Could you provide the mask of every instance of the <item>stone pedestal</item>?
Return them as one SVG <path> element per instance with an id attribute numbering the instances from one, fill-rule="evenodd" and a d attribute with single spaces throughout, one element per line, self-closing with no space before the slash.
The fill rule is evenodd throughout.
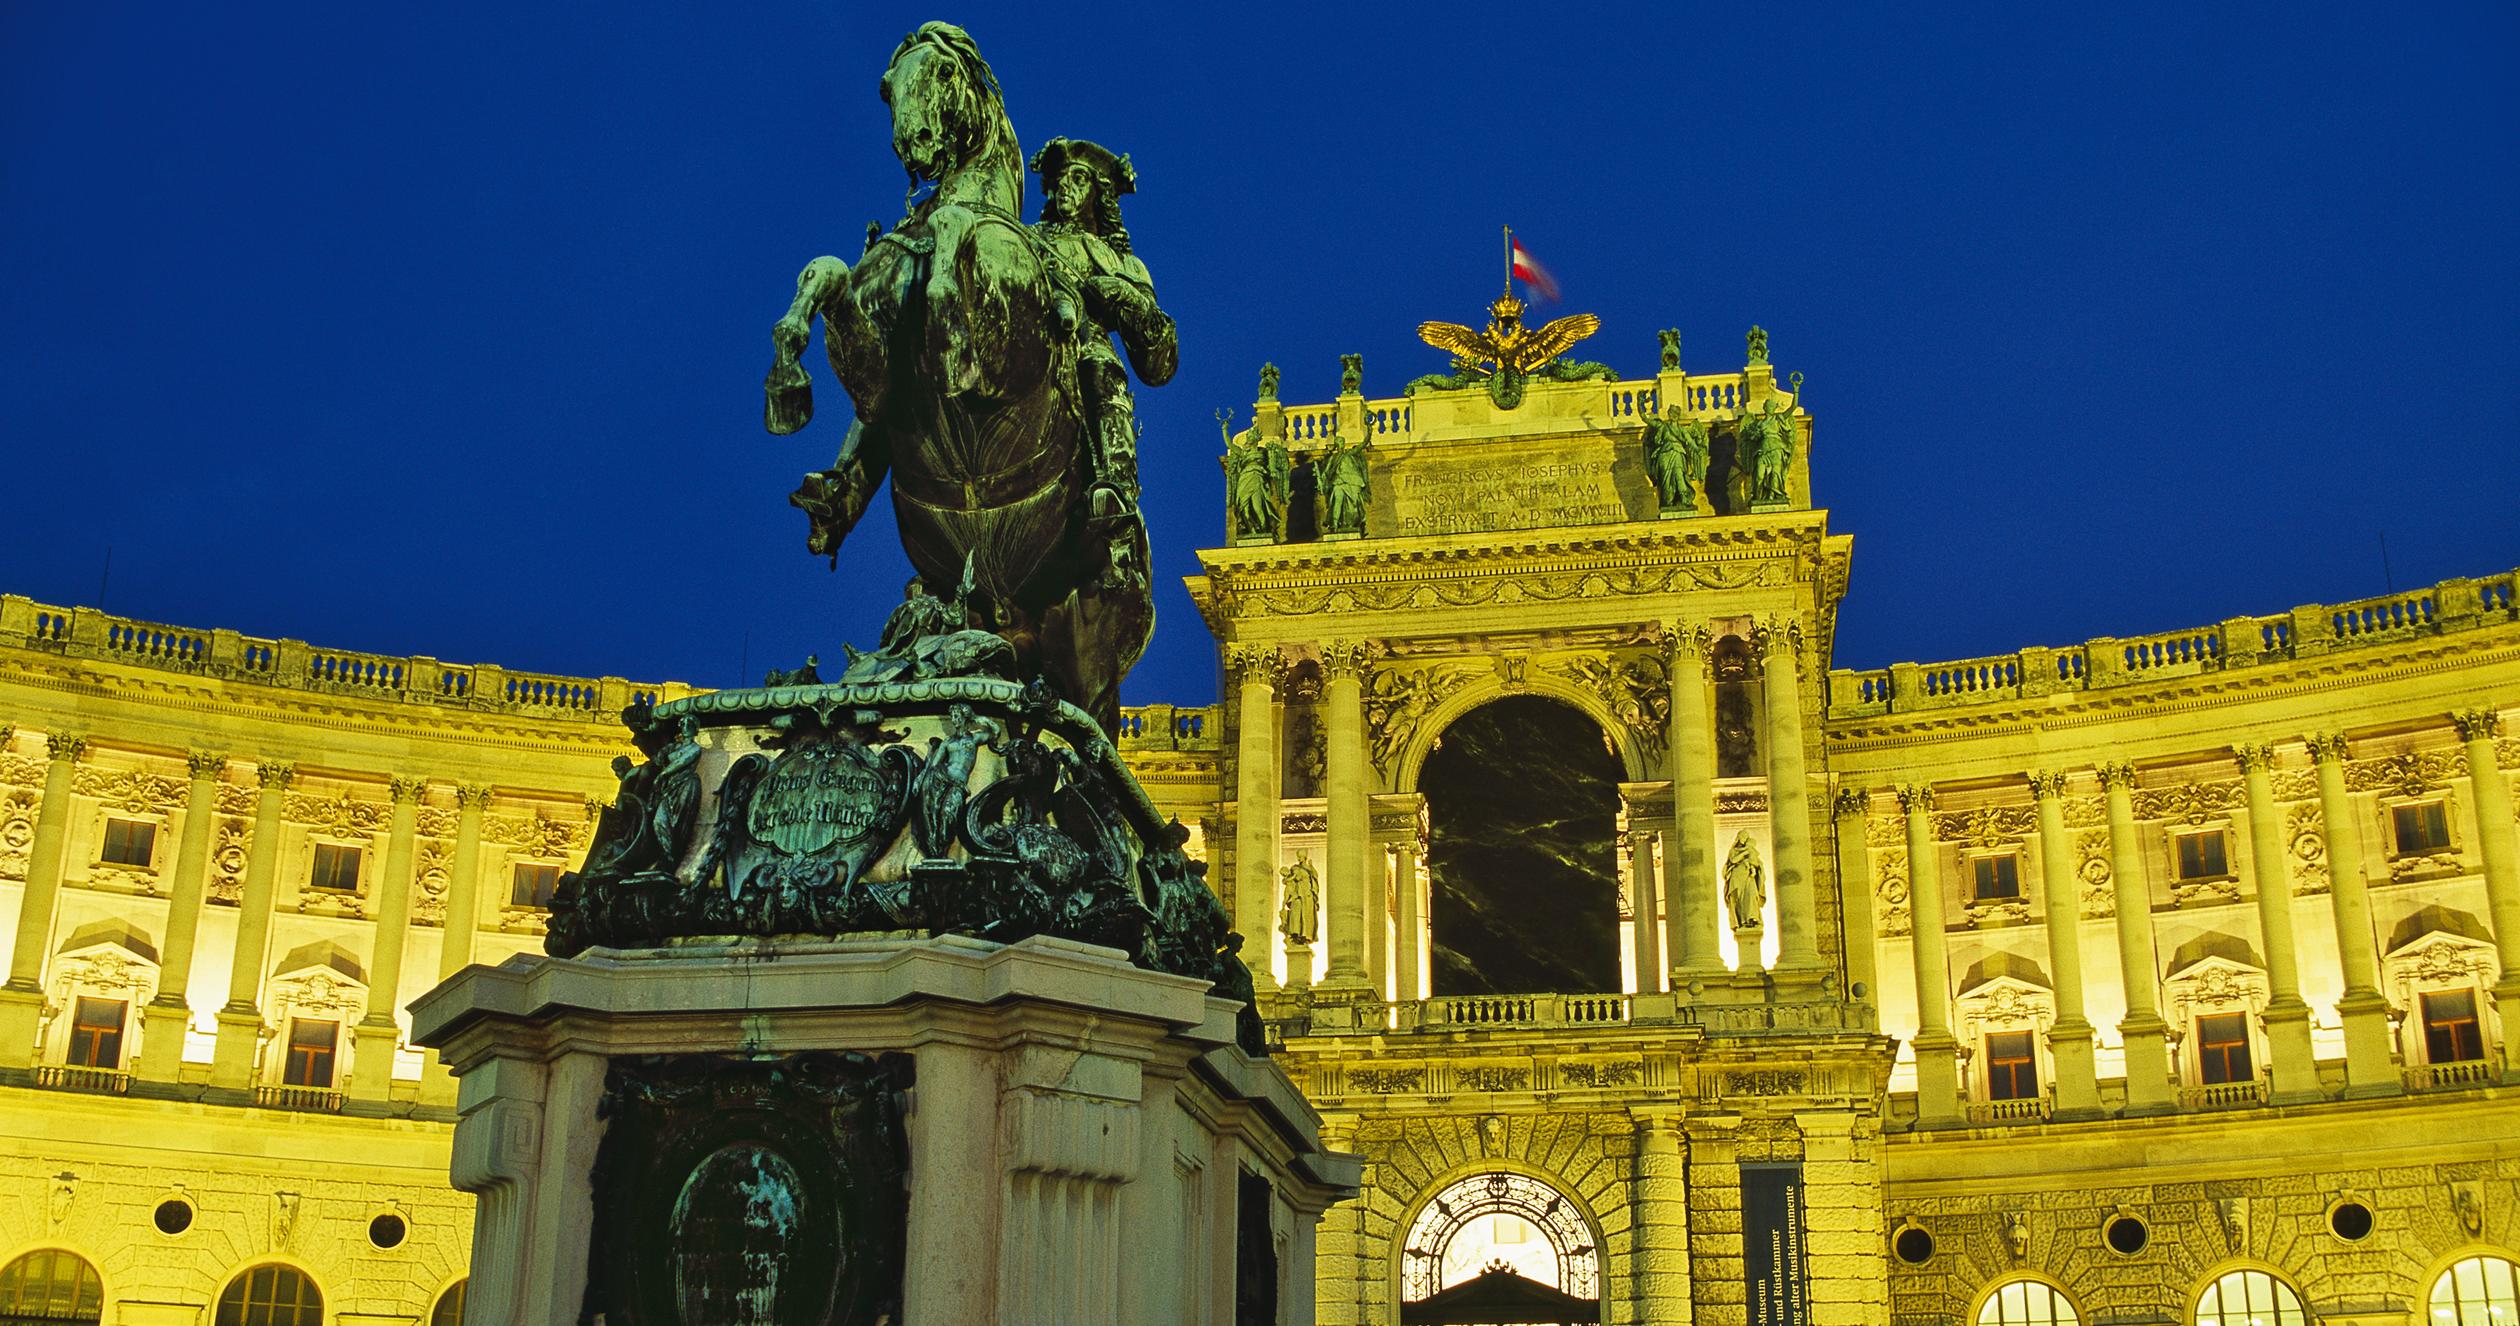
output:
<path id="1" fill-rule="evenodd" d="M 524 957 L 459 973 L 412 1005 L 416 1041 L 437 1049 L 461 1083 L 453 1182 L 480 1197 L 466 1319 L 475 1326 L 575 1326 L 587 1304 L 590 1257 L 621 1264 L 596 1246 L 624 1165 L 605 1135 L 654 1105 L 660 1076 L 759 1081 L 750 1102 L 774 1097 L 784 1079 L 861 1073 L 851 1107 L 804 1111 L 845 1156 L 898 1156 L 863 1168 L 846 1159 L 845 1248 L 873 1233 L 874 1259 L 900 1262 L 868 1288 L 863 1251 L 848 1271 L 855 1294 L 897 1292 L 905 1326 L 1237 1320 L 1236 1301 L 1276 1304 L 1267 1321 L 1310 1323 L 1314 1227 L 1323 1209 L 1356 1191 L 1358 1162 L 1322 1149 L 1317 1118 L 1280 1069 L 1235 1045 L 1235 1004 L 1207 995 L 1207 982 L 1132 967 L 1118 951 L 1048 936 L 1001 944 L 943 937 L 704 942 L 628 951 L 592 949 L 575 958 Z M 756 1173 L 811 1171 L 814 1156 L 779 1158 L 774 1137 L 658 1168 L 671 1147 L 640 1155 L 653 1190 L 684 1192 L 671 1217 L 678 1229 L 708 1168 L 733 1154 Z M 899 1231 L 870 1230 L 866 1211 L 905 1212 Z M 669 1242 L 677 1268 L 703 1252 Z M 889 1209 L 862 1190 L 898 1188 Z M 635 1314 L 615 1312 L 612 1326 L 641 1326 Z M 828 1265 L 827 1247 L 797 1252 Z"/>

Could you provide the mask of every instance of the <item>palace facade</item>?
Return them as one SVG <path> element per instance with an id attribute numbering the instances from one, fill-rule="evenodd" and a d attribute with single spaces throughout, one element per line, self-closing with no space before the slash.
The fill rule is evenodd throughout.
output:
<path id="1" fill-rule="evenodd" d="M 1130 709 L 1120 746 L 1150 793 L 1185 824 L 1245 937 L 1270 1035 L 1336 1148 L 1366 1161 L 1363 1193 L 1325 1218 L 1314 1271 L 1320 1322 L 1939 1323 L 2481 1323 L 2520 1320 L 2520 1068 L 2501 1016 L 2520 999 L 2520 732 L 2520 613 L 2511 572 L 2389 596 L 1958 662 L 1839 668 L 1833 632 L 1852 547 L 1812 499 L 1812 419 L 1775 380 L 1759 337 L 1743 370 L 1649 376 L 1451 385 L 1295 407 L 1265 393 L 1229 449 L 1234 511 L 1191 586 L 1226 669 L 1222 705 Z M 151 623 L 0 597 L 0 932 L 14 937 L 0 1004 L 0 1318 L 144 1324 L 458 1321 L 472 1201 L 448 1186 L 454 1083 L 408 1039 L 407 1003 L 460 967 L 536 950 L 551 887 L 581 856 L 626 744 L 614 715 L 688 687 L 530 674 Z"/>

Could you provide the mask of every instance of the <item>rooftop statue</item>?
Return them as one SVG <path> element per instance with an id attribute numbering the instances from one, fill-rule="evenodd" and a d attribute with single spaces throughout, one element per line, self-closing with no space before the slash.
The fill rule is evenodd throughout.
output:
<path id="1" fill-rule="evenodd" d="M 889 474 L 903 548 L 929 584 L 958 584 L 969 567 L 971 624 L 1001 634 L 1014 648 L 1017 676 L 1041 675 L 1111 732 L 1118 724 L 1120 680 L 1146 648 L 1153 618 L 1129 389 L 1109 336 L 1116 333 L 1141 381 L 1160 386 L 1175 370 L 1175 335 L 1119 220 L 1118 199 L 1136 187 L 1130 162 L 1099 145 L 1054 138 L 1033 160 L 1048 199 L 1038 228 L 1020 221 L 1025 164 L 993 73 L 965 32 L 945 23 L 925 23 L 899 45 L 881 79 L 895 150 L 912 182 L 907 213 L 888 233 L 875 228 L 856 267 L 825 255 L 803 268 L 792 304 L 776 325 L 764 420 L 772 433 L 794 433 L 812 417 L 810 380 L 800 361 L 818 317 L 832 371 L 849 394 L 856 415 L 831 467 L 808 475 L 790 501 L 809 515 L 808 548 L 832 558 Z"/>

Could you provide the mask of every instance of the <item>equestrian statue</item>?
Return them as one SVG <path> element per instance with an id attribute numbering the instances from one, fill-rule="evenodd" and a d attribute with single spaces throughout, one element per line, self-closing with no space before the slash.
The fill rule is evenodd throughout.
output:
<path id="1" fill-rule="evenodd" d="M 799 274 L 794 301 L 776 325 L 764 418 L 771 433 L 795 433 L 811 418 L 811 387 L 801 359 L 819 317 L 830 364 L 856 414 L 832 466 L 808 475 L 790 500 L 809 515 L 808 548 L 832 558 L 888 476 L 905 553 L 928 585 L 965 585 L 962 626 L 998 634 L 1012 646 L 1017 676 L 1039 676 L 1113 734 L 1118 728 L 1120 682 L 1152 636 L 1152 587 L 1136 471 L 1137 426 L 1115 336 L 1140 382 L 1161 386 L 1175 371 L 1175 333 L 1121 224 L 1117 203 L 1137 182 L 1129 160 L 1093 143 L 1055 138 L 1033 159 L 1046 199 L 1038 226 L 1021 221 L 1026 166 L 993 72 L 961 28 L 931 21 L 902 41 L 880 80 L 896 153 L 912 182 L 906 214 L 889 232 L 873 225 L 858 264 L 818 256 Z"/>

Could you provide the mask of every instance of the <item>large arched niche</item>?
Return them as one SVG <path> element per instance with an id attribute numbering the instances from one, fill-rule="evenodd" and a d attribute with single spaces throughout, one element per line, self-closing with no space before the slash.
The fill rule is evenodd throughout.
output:
<path id="1" fill-rule="evenodd" d="M 1432 986 L 1435 995 L 1559 992 L 1614 992 L 1620 989 L 1617 826 L 1621 765 L 1595 721 L 1569 704 L 1536 694 L 1499 696 L 1462 714 L 1446 726 L 1419 770 L 1417 785 L 1428 809 Z"/>

